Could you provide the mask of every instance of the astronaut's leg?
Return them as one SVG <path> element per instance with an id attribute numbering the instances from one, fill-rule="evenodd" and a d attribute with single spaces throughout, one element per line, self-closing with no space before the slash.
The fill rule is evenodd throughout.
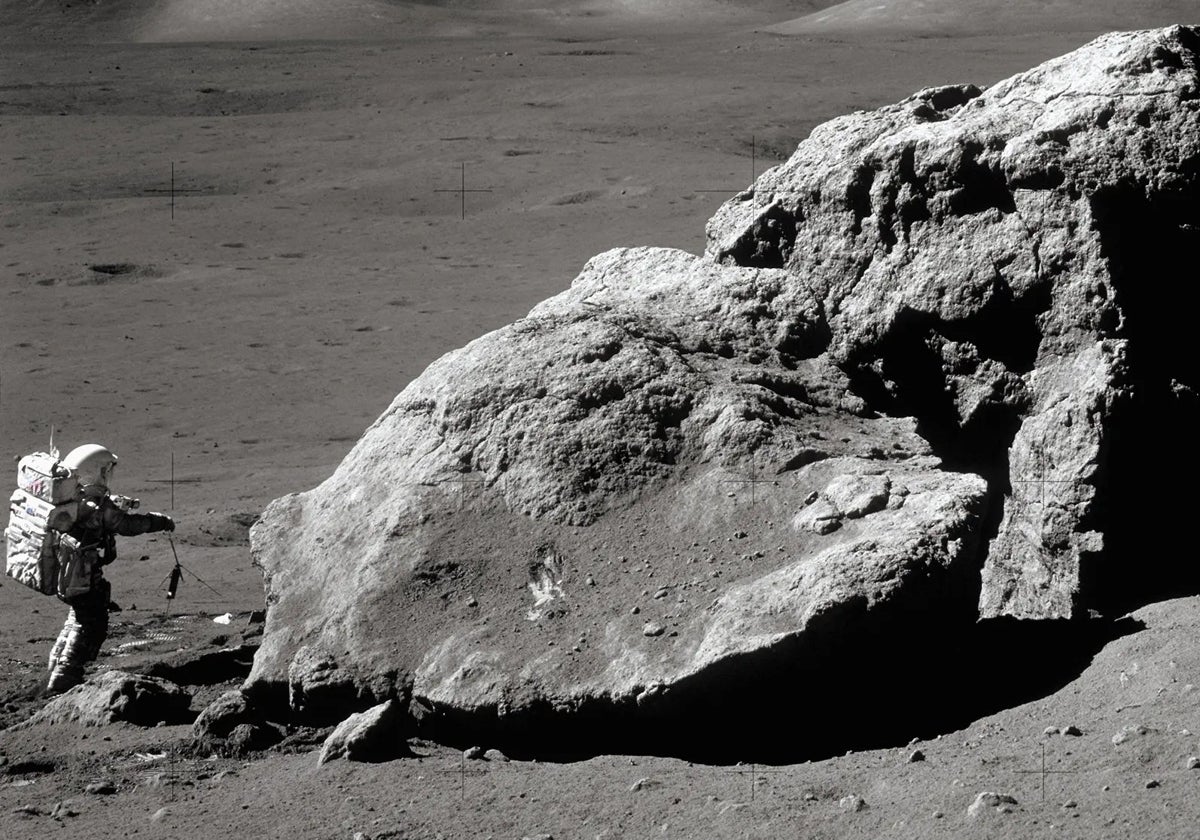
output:
<path id="1" fill-rule="evenodd" d="M 108 603 L 112 586 L 101 577 L 89 592 L 70 601 L 72 609 L 53 652 L 48 691 L 58 694 L 82 682 L 85 665 L 96 658 L 107 636 L 108 624 Z"/>
<path id="2" fill-rule="evenodd" d="M 61 659 L 66 645 L 69 638 L 73 633 L 78 632 L 78 627 L 74 610 L 72 607 L 68 612 L 65 622 L 50 653 L 48 665 L 48 670 L 52 672 Z"/>

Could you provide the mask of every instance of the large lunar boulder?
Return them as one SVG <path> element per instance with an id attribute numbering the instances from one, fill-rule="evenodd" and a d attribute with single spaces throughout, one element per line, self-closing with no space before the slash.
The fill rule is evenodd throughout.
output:
<path id="1" fill-rule="evenodd" d="M 918 662 L 935 639 L 987 617 L 1060 618 L 1079 614 L 1101 595 L 1112 547 L 1136 533 L 1115 510 L 1139 502 L 1139 458 L 1123 455 L 1158 417 L 1186 426 L 1194 420 L 1196 372 L 1181 329 L 1197 296 L 1191 278 L 1168 265 L 1197 245 L 1200 127 L 1196 32 L 1179 28 L 1113 35 L 982 92 L 971 86 L 926 90 L 897 105 L 832 121 L 715 215 L 704 257 L 663 249 L 613 250 L 591 260 L 569 290 L 536 306 L 528 317 L 440 358 L 402 392 L 322 486 L 274 501 L 251 531 L 270 610 L 247 690 L 291 702 L 311 718 L 407 698 L 451 740 L 509 731 L 568 741 L 588 732 L 662 732 L 696 722 L 696 712 L 746 711 L 747 692 L 776 692 L 768 711 L 804 714 L 819 697 L 836 705 L 841 656 Z"/>

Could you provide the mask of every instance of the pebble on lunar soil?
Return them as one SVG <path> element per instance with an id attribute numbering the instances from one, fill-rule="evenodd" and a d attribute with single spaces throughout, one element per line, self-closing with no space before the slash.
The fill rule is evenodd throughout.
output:
<path id="1" fill-rule="evenodd" d="M 908 758 L 908 763 L 914 763 L 926 761 L 926 756 L 921 750 L 917 749 L 910 754 Z"/>
<path id="2" fill-rule="evenodd" d="M 67 818 L 78 816 L 79 812 L 72 807 L 72 803 L 68 800 L 65 800 L 55 803 L 48 815 L 52 818 L 60 821 Z"/>
<path id="3" fill-rule="evenodd" d="M 642 634 L 647 637 L 654 637 L 661 636 L 664 632 L 664 628 L 655 622 L 647 622 L 643 627 Z"/>
<path id="4" fill-rule="evenodd" d="M 1135 736 L 1145 735 L 1149 731 L 1145 726 L 1139 725 L 1126 725 L 1112 737 L 1111 741 L 1115 745 L 1120 745 Z"/>
<path id="5" fill-rule="evenodd" d="M 1186 765 L 1188 770 L 1194 770 L 1200 768 L 1200 757 L 1192 756 L 1187 759 Z"/>
<path id="6" fill-rule="evenodd" d="M 856 794 L 852 794 L 841 798 L 839 801 L 839 807 L 843 810 L 851 812 L 860 812 L 868 807 L 864 798 Z"/>
<path id="7" fill-rule="evenodd" d="M 1017 805 L 1017 800 L 1012 796 L 989 791 L 979 792 L 967 811 L 969 817 L 979 817 L 986 809 L 993 809 L 1001 813 L 1007 813 L 1012 809 L 1008 806 Z"/>
<path id="8" fill-rule="evenodd" d="M 632 784 L 630 788 L 630 792 L 636 792 L 659 787 L 663 784 L 659 781 L 644 777 L 639 779 Z"/>
<path id="9" fill-rule="evenodd" d="M 85 793 L 95 795 L 108 795 L 116 793 L 116 786 L 110 781 L 99 781 L 88 784 L 85 788 Z"/>

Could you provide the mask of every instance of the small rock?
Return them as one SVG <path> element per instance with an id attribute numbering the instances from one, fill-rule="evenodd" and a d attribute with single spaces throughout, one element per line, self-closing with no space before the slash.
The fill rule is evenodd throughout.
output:
<path id="1" fill-rule="evenodd" d="M 150 818 L 150 821 L 155 822 L 160 822 L 170 814 L 169 808 L 163 807 L 153 813 Z"/>
<path id="2" fill-rule="evenodd" d="M 664 632 L 664 628 L 655 622 L 651 621 L 644 624 L 642 632 L 645 637 L 656 637 L 662 635 Z"/>
<path id="3" fill-rule="evenodd" d="M 55 803 L 48 815 L 53 819 L 60 820 L 78 816 L 78 812 L 74 810 L 69 799 Z"/>
<path id="4" fill-rule="evenodd" d="M 363 832 L 359 831 L 352 834 L 352 840 L 371 840 L 371 837 Z"/>
<path id="5" fill-rule="evenodd" d="M 537 834 L 535 835 L 527 835 L 522 838 L 522 840 L 555 840 L 551 834 Z"/>
<path id="6" fill-rule="evenodd" d="M 635 606 L 631 608 L 630 613 L 632 615 L 638 615 L 640 612 L 640 607 L 639 607 L 635 605 Z"/>
<path id="7" fill-rule="evenodd" d="M 810 802 L 814 802 L 818 801 L 818 797 L 815 793 L 811 792 L 806 792 L 803 797 L 804 801 Z"/>
<path id="8" fill-rule="evenodd" d="M 640 778 L 629 788 L 630 792 L 636 792 L 659 787 L 663 784 L 660 781 L 647 778 Z"/>
<path id="9" fill-rule="evenodd" d="M 142 726 L 152 726 L 165 719 L 174 721 L 186 718 L 192 695 L 172 682 L 162 679 L 115 670 L 98 673 L 81 684 L 51 700 L 38 712 L 21 726 L 37 723 L 55 724 L 76 723 L 86 726 L 104 726 L 120 720 Z"/>
<path id="10" fill-rule="evenodd" d="M 594 578 L 590 575 L 585 578 L 585 584 L 589 586 L 596 586 L 596 582 Z"/>
<path id="11" fill-rule="evenodd" d="M 1063 736 L 1079 737 L 1083 735 L 1083 732 L 1077 727 L 1073 725 L 1069 725 L 1062 730 Z"/>
<path id="12" fill-rule="evenodd" d="M 670 593 L 666 587 L 662 587 L 657 590 L 654 596 L 654 599 L 662 599 L 666 597 Z"/>
<path id="13" fill-rule="evenodd" d="M 979 793 L 967 810 L 969 816 L 973 818 L 978 817 L 987 809 L 994 809 L 999 811 L 1007 806 L 1017 804 L 1017 800 L 1009 795 L 986 791 Z"/>
<path id="14" fill-rule="evenodd" d="M 1161 782 L 1155 779 L 1151 779 L 1146 782 L 1145 787 L 1148 789 L 1153 789 L 1157 788 L 1161 786 Z"/>
<path id="15" fill-rule="evenodd" d="M 1060 730 L 1059 727 L 1053 726 L 1047 726 L 1043 731 L 1043 735 L 1049 736 L 1054 735 L 1060 734 Z"/>
<path id="16" fill-rule="evenodd" d="M 98 781 L 89 784 L 84 788 L 85 793 L 93 795 L 108 795 L 115 794 L 117 790 L 116 786 L 110 781 Z"/>
<path id="17" fill-rule="evenodd" d="M 486 753 L 485 748 L 476 745 L 465 750 L 463 754 L 466 759 L 471 760 L 484 760 Z"/>
<path id="18" fill-rule="evenodd" d="M 28 816 L 38 816 L 44 814 L 38 807 L 31 805 L 23 805 L 13 809 L 12 813 L 16 814 L 20 814 Z"/>
<path id="19" fill-rule="evenodd" d="M 483 759 L 487 761 L 508 762 L 511 760 L 503 753 L 497 749 L 489 749 L 483 754 Z"/>
<path id="20" fill-rule="evenodd" d="M 1200 757 L 1192 756 L 1187 759 L 1186 765 L 1188 770 L 1194 770 L 1200 768 Z"/>
<path id="21" fill-rule="evenodd" d="M 257 722 L 258 718 L 248 697 L 239 690 L 232 690 L 224 693 L 207 705 L 192 724 L 192 736 L 198 739 L 210 738 L 221 739 L 228 738 L 232 731 L 240 724 Z"/>
<path id="22" fill-rule="evenodd" d="M 720 816 L 732 811 L 742 810 L 748 807 L 748 803 L 727 803 L 722 806 L 719 811 Z"/>
<path id="23" fill-rule="evenodd" d="M 935 819 L 941 819 L 944 817 L 944 813 L 939 810 L 935 810 L 931 816 Z"/>
<path id="24" fill-rule="evenodd" d="M 664 694 L 664 686 L 660 683 L 652 683 L 639 692 L 635 697 L 635 701 L 638 706 L 642 707 L 660 697 Z"/>
<path id="25" fill-rule="evenodd" d="M 407 745 L 399 736 L 403 720 L 400 705 L 393 699 L 360 713 L 352 714 L 340 723 L 326 739 L 318 759 L 318 764 L 324 764 L 331 760 L 345 756 L 348 761 L 370 761 L 397 757 L 407 752 Z"/>
<path id="26" fill-rule="evenodd" d="M 843 810 L 851 812 L 860 812 L 868 807 L 866 801 L 861 796 L 853 794 L 841 798 L 839 801 L 839 807 Z"/>
<path id="27" fill-rule="evenodd" d="M 827 499 L 822 497 L 798 511 L 792 521 L 792 527 L 796 530 L 806 530 L 822 535 L 831 533 L 841 527 L 842 513 Z"/>
<path id="28" fill-rule="evenodd" d="M 470 596 L 466 601 L 466 606 L 470 608 L 474 608 L 478 606 L 478 601 L 474 596 Z"/>
<path id="29" fill-rule="evenodd" d="M 734 532 L 733 537 L 736 539 L 744 539 L 748 537 L 747 532 L 739 530 L 739 531 Z"/>
<path id="30" fill-rule="evenodd" d="M 1126 725 L 1111 738 L 1113 745 L 1119 745 L 1129 740 L 1134 737 L 1146 734 L 1148 730 L 1145 726 L 1139 725 Z"/>
<path id="31" fill-rule="evenodd" d="M 908 763 L 922 762 L 926 760 L 926 756 L 921 750 L 917 749 L 910 754 L 908 758 Z"/>
<path id="32" fill-rule="evenodd" d="M 280 733 L 274 728 L 268 725 L 257 723 L 240 723 L 232 729 L 219 750 L 223 754 L 243 756 L 266 749 L 281 739 Z M 211 746 L 218 747 L 217 743 Z"/>
<path id="33" fill-rule="evenodd" d="M 1078 803 L 1074 800 L 1067 800 L 1062 804 L 1062 808 L 1067 809 L 1074 809 L 1078 807 Z"/>

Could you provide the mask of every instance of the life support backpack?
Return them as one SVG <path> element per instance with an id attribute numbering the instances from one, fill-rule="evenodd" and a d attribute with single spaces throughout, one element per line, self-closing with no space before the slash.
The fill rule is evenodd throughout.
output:
<path id="1" fill-rule="evenodd" d="M 56 453 L 39 452 L 22 457 L 18 463 L 17 490 L 11 495 L 9 524 L 6 529 L 6 575 L 43 594 L 68 598 L 88 593 L 91 587 L 94 552 L 84 552 L 78 540 L 67 534 L 78 518 L 80 499 L 78 480 L 71 470 L 60 463 Z"/>

